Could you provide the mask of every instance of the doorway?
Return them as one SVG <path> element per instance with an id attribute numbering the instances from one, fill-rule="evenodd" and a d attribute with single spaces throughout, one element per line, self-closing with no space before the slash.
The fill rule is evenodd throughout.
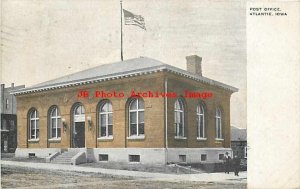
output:
<path id="1" fill-rule="evenodd" d="M 74 130 L 75 128 L 74 135 L 74 148 L 84 148 L 85 146 L 85 122 L 75 122 L 74 125 Z"/>
<path id="2" fill-rule="evenodd" d="M 85 111 L 84 107 L 80 104 L 77 104 L 73 110 L 73 119 L 72 138 L 72 148 L 84 148 L 85 146 Z"/>

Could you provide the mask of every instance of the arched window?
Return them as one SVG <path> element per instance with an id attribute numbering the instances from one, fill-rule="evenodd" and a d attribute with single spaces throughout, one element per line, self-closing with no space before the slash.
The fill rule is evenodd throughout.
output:
<path id="1" fill-rule="evenodd" d="M 112 120 L 113 118 L 112 105 L 110 101 L 104 101 L 100 106 L 98 112 L 99 110 L 99 137 L 108 137 L 113 135 L 113 124 Z"/>
<path id="2" fill-rule="evenodd" d="M 205 113 L 204 106 L 201 104 L 200 103 L 197 107 L 197 137 L 200 138 L 205 138 Z"/>
<path id="3" fill-rule="evenodd" d="M 83 106 L 82 105 L 78 105 L 78 107 L 77 105 L 74 111 L 74 114 L 77 115 L 81 115 L 85 114 L 85 110 Z"/>
<path id="4" fill-rule="evenodd" d="M 139 98 L 136 98 L 132 100 L 129 105 L 129 135 L 132 136 L 143 136 L 144 134 L 144 103 L 143 99 Z"/>
<path id="5" fill-rule="evenodd" d="M 39 115 L 37 110 L 35 109 L 34 109 L 30 111 L 29 118 L 29 139 L 39 139 Z"/>
<path id="6" fill-rule="evenodd" d="M 62 126 L 61 120 L 61 116 L 59 111 L 57 107 L 55 106 L 56 107 L 52 107 L 50 111 L 50 138 L 60 138 L 61 136 L 61 124 Z"/>
<path id="7" fill-rule="evenodd" d="M 85 111 L 84 107 L 80 104 L 78 104 L 74 109 L 74 122 L 84 122 L 85 120 Z"/>
<path id="8" fill-rule="evenodd" d="M 218 107 L 216 110 L 216 138 L 218 139 L 222 139 L 222 114 L 220 109 Z"/>
<path id="9" fill-rule="evenodd" d="M 175 103 L 175 107 L 174 111 L 175 115 L 174 114 L 175 120 L 174 120 L 176 131 L 176 137 L 184 137 L 184 107 L 183 103 L 181 99 L 177 99 Z"/>

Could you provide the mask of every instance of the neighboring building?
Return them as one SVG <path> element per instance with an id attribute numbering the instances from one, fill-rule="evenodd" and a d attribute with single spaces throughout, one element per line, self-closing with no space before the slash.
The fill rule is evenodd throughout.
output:
<path id="1" fill-rule="evenodd" d="M 72 154 L 85 152 L 88 161 L 133 162 L 138 162 L 146 164 L 164 164 L 172 162 L 184 162 L 188 163 L 203 162 L 221 162 L 226 151 L 231 153 L 230 142 L 230 98 L 232 93 L 238 91 L 234 87 L 212 80 L 202 76 L 201 62 L 202 58 L 194 55 L 187 57 L 187 71 L 172 66 L 153 59 L 143 57 L 100 66 L 69 75 L 14 92 L 17 98 L 18 106 L 17 110 L 18 116 L 18 147 L 16 151 L 16 157 L 25 157 L 32 156 L 45 157 L 51 154 L 68 150 Z M 207 99 L 185 97 L 185 90 L 205 92 Z M 132 92 L 146 92 L 139 97 L 131 97 Z M 164 96 L 159 93 L 168 93 Z M 213 96 L 209 98 L 212 92 Z"/>
<path id="2" fill-rule="evenodd" d="M 239 158 L 243 159 L 247 159 L 247 131 L 246 129 L 242 129 L 232 126 L 231 127 L 231 146 L 233 153 L 233 155 L 237 155 Z"/>
<path id="3" fill-rule="evenodd" d="M 17 146 L 17 126 L 16 105 L 16 100 L 15 96 L 10 94 L 11 91 L 14 90 L 20 89 L 25 87 L 24 85 L 20 86 L 15 86 L 12 82 L 11 87 L 5 88 L 5 84 L 1 84 L 0 91 L 0 107 L 1 119 L 0 123 L 1 133 L 1 152 L 14 152 Z"/>

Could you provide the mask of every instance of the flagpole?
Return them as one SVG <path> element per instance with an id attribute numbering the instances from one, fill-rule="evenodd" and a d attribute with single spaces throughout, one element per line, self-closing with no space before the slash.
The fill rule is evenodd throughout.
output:
<path id="1" fill-rule="evenodd" d="M 123 26 L 122 21 L 123 23 L 122 18 L 122 0 L 120 0 L 121 12 L 121 61 L 123 61 L 123 30 L 122 32 L 123 29 L 122 24 Z"/>

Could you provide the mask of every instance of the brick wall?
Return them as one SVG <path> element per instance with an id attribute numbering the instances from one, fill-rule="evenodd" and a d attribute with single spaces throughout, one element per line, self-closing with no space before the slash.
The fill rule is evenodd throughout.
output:
<path id="1" fill-rule="evenodd" d="M 145 147 L 160 148 L 164 146 L 164 138 L 158 136 L 164 132 L 164 123 L 163 114 L 164 108 L 163 98 L 144 98 L 145 108 L 145 140 L 131 140 L 125 139 L 128 135 L 127 118 L 127 113 L 125 108 L 132 89 L 135 91 L 143 91 L 147 90 L 154 91 L 163 91 L 163 73 L 157 73 L 155 74 L 140 76 L 118 80 L 108 81 L 100 83 L 61 89 L 17 96 L 18 129 L 20 129 L 18 133 L 18 147 L 21 148 L 27 147 L 32 148 L 44 148 L 49 147 L 53 148 L 57 147 L 66 148 L 71 147 L 71 129 L 73 125 L 71 118 L 71 110 L 73 105 L 78 102 L 82 103 L 85 109 L 85 116 L 91 116 L 92 120 L 92 128 L 89 130 L 87 119 L 85 123 L 85 129 L 86 147 L 114 147 L 118 148 L 123 147 Z M 105 98 L 95 98 L 94 94 L 95 90 L 124 92 L 125 98 L 109 98 L 113 107 L 113 140 L 101 141 L 97 141 L 97 137 L 98 129 L 96 128 L 97 122 L 97 107 L 98 103 Z M 57 105 L 61 113 L 61 117 L 66 119 L 67 131 L 62 133 L 60 142 L 47 142 L 47 136 L 48 114 L 49 108 L 54 105 Z M 36 108 L 39 113 L 40 134 L 38 142 L 28 142 L 27 138 L 28 126 L 28 111 L 32 108 Z M 90 98 L 78 98 L 77 93 L 81 90 L 89 90 Z"/>
<path id="2" fill-rule="evenodd" d="M 207 141 L 197 141 L 196 110 L 196 105 L 201 101 L 198 99 L 185 99 L 186 123 L 185 131 L 187 138 L 186 140 L 178 140 L 174 139 L 175 134 L 174 119 L 174 106 L 175 98 L 168 98 L 168 147 L 196 148 L 203 147 L 230 147 L 230 97 L 231 93 L 217 87 L 169 73 L 161 72 L 151 74 L 132 77 L 79 86 L 21 95 L 17 95 L 18 133 L 18 148 L 44 148 L 48 147 L 53 148 L 66 148 L 71 147 L 72 127 L 72 114 L 71 110 L 74 104 L 78 102 L 82 103 L 85 109 L 85 115 L 91 117 L 92 125 L 91 130 L 86 119 L 85 124 L 85 129 L 86 147 L 91 148 L 121 148 L 125 147 L 134 148 L 161 148 L 165 147 L 165 135 L 164 98 L 144 98 L 145 108 L 145 138 L 141 140 L 137 140 L 127 139 L 128 133 L 128 114 L 127 110 L 128 102 L 128 98 L 132 89 L 136 91 L 155 91 L 164 92 L 164 78 L 168 77 L 168 91 L 176 92 L 179 95 L 183 95 L 185 89 L 199 91 L 209 91 L 213 92 L 213 98 L 204 101 L 207 108 L 206 120 L 207 134 Z M 126 94 L 124 98 L 109 98 L 113 107 L 113 140 L 97 141 L 97 136 L 99 132 L 97 128 L 97 104 L 105 98 L 95 98 L 93 95 L 96 90 L 109 91 L 122 91 Z M 50 142 L 47 140 L 48 130 L 48 114 L 49 108 L 54 105 L 57 105 L 61 113 L 61 117 L 66 119 L 67 131 L 62 133 L 60 142 Z M 39 113 L 40 133 L 39 141 L 35 142 L 28 142 L 28 111 L 33 107 L 37 109 Z M 223 112 L 222 121 L 224 141 L 215 141 L 215 111 L 216 107 L 221 107 Z M 89 98 L 78 98 L 77 93 L 81 90 L 88 90 L 90 95 Z"/>
<path id="3" fill-rule="evenodd" d="M 185 98 L 185 131 L 187 139 L 175 139 L 174 112 L 174 104 L 177 99 L 171 98 L 168 99 L 168 139 L 169 147 L 186 147 L 190 148 L 209 147 L 230 147 L 230 97 L 231 93 L 222 89 L 201 82 L 197 82 L 186 78 L 171 74 L 167 74 L 168 80 L 168 91 L 174 91 L 180 96 L 185 96 L 184 92 L 185 90 L 192 91 L 209 91 L 213 93 L 213 97 L 205 100 L 204 99 L 190 98 Z M 206 132 L 207 140 L 197 140 L 196 106 L 201 102 L 204 103 L 206 108 L 205 119 Z M 216 108 L 218 107 L 222 109 L 222 134 L 225 141 L 216 141 L 215 138 L 216 134 L 215 117 Z"/>

